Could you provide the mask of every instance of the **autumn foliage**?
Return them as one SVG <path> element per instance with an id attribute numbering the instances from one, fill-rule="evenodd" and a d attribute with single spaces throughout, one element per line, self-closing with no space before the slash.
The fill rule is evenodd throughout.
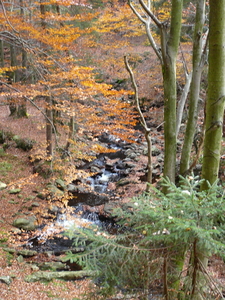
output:
<path id="1" fill-rule="evenodd" d="M 59 158 L 71 162 L 75 159 L 90 159 L 97 153 L 112 150 L 102 147 L 95 138 L 103 133 L 112 134 L 123 140 L 134 142 L 132 126 L 136 123 L 136 115 L 133 108 L 126 100 L 133 92 L 126 90 L 117 90 L 110 84 L 99 80 L 99 72 L 82 56 L 85 49 L 97 46 L 95 35 L 95 29 L 94 22 L 100 14 L 99 5 L 103 5 L 103 3 L 93 5 L 87 2 L 65 1 L 26 1 L 20 0 L 12 4 L 2 1 L 0 17 L 2 28 L 0 35 L 1 43 L 1 70 L 2 98 L 5 104 L 9 104 L 12 115 L 20 116 L 21 108 L 26 111 L 26 103 L 28 102 L 35 106 L 43 115 L 46 121 L 41 129 L 46 128 L 46 141 L 41 145 L 36 145 L 33 154 L 33 160 L 42 159 L 52 160 L 56 164 L 54 168 L 58 170 Z M 83 138 L 85 134 L 92 142 L 88 145 Z M 24 116 L 29 117 L 25 112 Z"/>

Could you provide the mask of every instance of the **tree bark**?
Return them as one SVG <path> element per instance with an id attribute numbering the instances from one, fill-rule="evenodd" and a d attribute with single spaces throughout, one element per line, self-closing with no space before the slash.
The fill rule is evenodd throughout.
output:
<path id="1" fill-rule="evenodd" d="M 4 65 L 4 44 L 3 40 L 0 40 L 0 67 L 2 67 L 3 69 Z"/>
<path id="2" fill-rule="evenodd" d="M 225 11 L 225 0 L 209 0 L 210 7 L 209 24 L 209 59 L 208 82 L 208 90 L 206 106 L 205 136 L 204 143 L 203 155 L 202 178 L 205 180 L 201 186 L 201 190 L 208 190 L 208 183 L 213 184 L 218 178 L 218 174 L 220 162 L 220 157 L 222 133 L 224 111 L 225 91 L 225 23 L 224 19 Z M 199 249 L 197 249 L 199 264 L 205 269 L 207 269 L 209 252 Z M 203 298 L 200 292 L 201 288 L 201 279 L 204 275 L 204 270 L 200 270 L 202 272 L 198 274 L 199 278 L 198 283 L 200 285 L 197 290 L 193 292 L 191 299 L 196 300 L 202 300 Z"/>
<path id="3" fill-rule="evenodd" d="M 167 24 L 162 22 L 161 31 L 161 42 L 162 56 L 163 60 L 162 67 L 164 90 L 164 135 L 165 139 L 164 160 L 164 176 L 169 178 L 171 182 L 175 182 L 176 164 L 176 141 L 177 143 L 176 134 L 176 106 L 177 98 L 176 75 L 176 61 L 179 43 L 180 41 L 181 24 L 182 16 L 183 1 L 173 0 L 172 3 L 170 32 L 168 37 L 167 34 Z"/>
<path id="4" fill-rule="evenodd" d="M 205 136 L 204 145 L 203 156 L 202 177 L 212 185 L 217 180 L 219 168 L 223 121 L 224 110 L 225 92 L 225 24 L 224 20 L 225 10 L 225 0 L 210 0 L 209 41 L 209 60 L 208 83 L 208 92 L 206 106 Z M 201 188 L 203 189 L 207 189 L 207 183 L 205 182 Z"/>
<path id="5" fill-rule="evenodd" d="M 181 24 L 182 16 L 183 0 L 172 0 L 171 16 L 170 21 L 170 27 L 167 21 L 163 22 L 160 22 L 151 10 L 151 1 L 138 0 L 141 7 L 141 11 L 143 11 L 147 14 L 147 18 L 142 16 L 143 14 L 137 11 L 131 0 L 130 0 L 128 2 L 132 10 L 143 24 L 145 25 L 147 36 L 152 47 L 160 61 L 162 67 L 164 90 L 164 138 L 165 136 L 164 176 L 169 178 L 173 182 L 175 182 L 176 158 L 176 107 L 177 97 L 176 74 L 176 63 L 178 48 L 180 40 Z M 161 48 L 157 47 L 150 29 L 151 20 L 153 21 L 160 31 L 160 36 Z M 170 29 L 168 34 L 168 28 Z"/>
<path id="6" fill-rule="evenodd" d="M 201 77 L 204 64 L 204 60 L 202 54 L 203 34 L 203 30 L 205 22 L 205 0 L 198 0 L 197 4 L 194 35 L 193 52 L 192 62 L 193 68 L 192 78 L 190 90 L 190 101 L 189 106 L 188 119 L 185 136 L 182 152 L 180 166 L 180 174 L 184 176 L 189 168 L 191 151 L 192 146 L 194 137 L 196 130 L 197 121 L 198 117 L 198 104 L 200 89 Z"/>
<path id="7" fill-rule="evenodd" d="M 47 145 L 46 149 L 47 157 L 49 157 L 51 159 L 53 155 L 53 148 L 52 127 L 52 123 L 49 122 L 49 120 L 53 121 L 52 103 L 52 101 L 51 96 L 46 96 L 46 103 L 47 107 L 46 110 L 46 115 L 48 118 L 46 120 L 46 141 Z"/>

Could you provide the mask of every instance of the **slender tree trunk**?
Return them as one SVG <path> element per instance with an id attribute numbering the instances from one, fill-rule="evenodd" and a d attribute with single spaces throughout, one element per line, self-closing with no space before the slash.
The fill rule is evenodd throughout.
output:
<path id="1" fill-rule="evenodd" d="M 162 63 L 162 68 L 164 88 L 164 127 L 165 145 L 164 154 L 165 152 L 164 161 L 164 176 L 169 178 L 173 182 L 175 182 L 176 164 L 176 116 L 177 91 L 176 82 L 176 61 L 179 43 L 180 39 L 181 23 L 182 15 L 183 1 L 175 0 L 172 1 L 170 33 L 167 37 L 167 25 L 164 23 L 162 23 L 161 30 L 161 45 L 163 62 Z"/>
<path id="2" fill-rule="evenodd" d="M 144 130 L 145 137 L 147 144 L 148 155 L 147 172 L 147 181 L 146 192 L 149 192 L 150 190 L 150 184 L 152 184 L 152 149 L 151 132 L 150 128 L 148 128 L 146 121 L 140 107 L 139 98 L 138 86 L 136 83 L 136 81 L 132 70 L 129 64 L 126 56 L 124 56 L 124 60 L 126 68 L 129 73 L 132 83 L 134 89 L 135 97 L 135 102 L 136 108 L 138 112 L 140 119 L 141 124 Z"/>
<path id="3" fill-rule="evenodd" d="M 190 86 L 192 78 L 192 72 L 188 74 L 186 74 L 186 82 L 182 92 L 182 94 L 177 107 L 177 112 L 176 129 L 176 135 L 178 138 L 178 136 L 180 129 L 183 115 L 184 109 L 186 102 L 188 94 L 190 90 Z"/>
<path id="4" fill-rule="evenodd" d="M 16 50 L 14 46 L 12 45 L 10 45 L 10 60 L 11 66 L 16 66 L 17 64 L 16 54 Z M 16 116 L 17 110 L 17 105 L 14 99 L 11 99 L 10 102 L 9 106 L 10 112 L 10 116 Z M 13 82 L 17 82 L 18 78 L 17 76 L 17 72 L 16 71 L 12 72 L 10 71 L 8 75 L 10 81 L 12 85 Z"/>
<path id="5" fill-rule="evenodd" d="M 47 115 L 46 122 L 46 151 L 47 157 L 51 160 L 53 156 L 53 140 L 52 135 L 53 125 L 52 127 L 53 121 L 52 96 L 50 95 L 45 97 L 46 105 L 46 117 Z M 41 21 L 41 26 L 43 30 L 46 29 L 46 24 L 47 26 L 46 19 L 46 5 L 43 3 L 45 2 L 44 0 L 40 0 L 39 2 L 40 4 L 39 9 L 40 7 Z"/>
<path id="6" fill-rule="evenodd" d="M 189 168 L 190 157 L 194 136 L 195 135 L 198 116 L 198 104 L 200 89 L 201 76 L 204 64 L 204 59 L 202 62 L 202 49 L 203 29 L 205 21 L 205 0 L 199 0 L 197 3 L 196 15 L 194 35 L 193 52 L 193 56 L 192 60 L 193 68 L 192 78 L 190 90 L 190 101 L 189 108 L 188 119 L 185 136 L 182 152 L 180 166 L 180 174 L 185 175 L 185 174 Z"/>
<path id="7" fill-rule="evenodd" d="M 22 103 L 18 105 L 17 113 L 17 117 L 19 118 L 24 117 L 28 117 L 26 103 L 26 99 L 21 99 Z M 25 68 L 21 70 L 22 74 L 21 75 L 21 81 L 26 81 L 26 76 L 27 58 L 27 54 L 25 50 L 23 49 L 21 50 L 22 62 L 22 67 Z M 23 19 L 24 17 L 24 4 L 23 0 L 20 0 L 20 14 Z"/>
<path id="8" fill-rule="evenodd" d="M 4 65 L 4 44 L 3 40 L 0 40 L 0 67 L 2 67 L 3 69 Z"/>
<path id="9" fill-rule="evenodd" d="M 53 119 L 52 105 L 52 101 L 51 96 L 46 96 L 46 102 L 47 106 L 46 111 L 46 117 L 47 115 L 48 119 L 46 119 L 46 141 L 47 145 L 46 149 L 47 155 L 49 158 L 52 158 L 53 154 L 53 147 L 52 128 L 52 124 L 48 121 Z"/>
<path id="10" fill-rule="evenodd" d="M 160 61 L 162 68 L 164 91 L 164 127 L 165 145 L 164 154 L 165 152 L 164 161 L 164 176 L 169 178 L 171 182 L 175 182 L 176 164 L 176 109 L 177 97 L 176 74 L 176 63 L 178 48 L 180 40 L 181 26 L 183 2 L 182 0 L 171 0 L 172 5 L 171 12 L 170 24 L 167 22 L 161 22 L 154 14 L 151 10 L 151 1 L 138 0 L 142 10 L 148 15 L 148 18 L 142 17 L 142 14 L 138 12 L 131 0 L 129 0 L 128 3 L 133 11 L 139 19 L 145 26 L 147 35 L 150 43 Z M 151 33 L 151 27 L 150 29 L 151 19 L 160 30 L 160 36 L 161 46 L 160 50 L 157 46 Z"/>
<path id="11" fill-rule="evenodd" d="M 46 6 L 45 4 L 42 4 L 46 1 L 40 0 L 40 6 L 41 20 L 41 26 L 44 30 L 46 27 L 46 22 L 45 18 Z"/>

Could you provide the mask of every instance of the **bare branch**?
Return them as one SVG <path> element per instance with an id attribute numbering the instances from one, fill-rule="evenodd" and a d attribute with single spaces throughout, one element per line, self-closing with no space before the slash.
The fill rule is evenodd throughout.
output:
<path id="1" fill-rule="evenodd" d="M 28 101 L 37 109 L 38 109 L 45 118 L 51 125 L 54 131 L 55 138 L 56 144 L 57 147 L 60 148 L 58 144 L 58 139 L 55 127 L 53 123 L 48 117 L 35 102 L 28 97 L 23 95 L 24 98 Z M 19 90 L 8 84 L 2 81 L 0 81 L 0 84 L 3 85 L 4 85 L 10 89 L 16 92 L 21 93 Z"/>
<path id="2" fill-rule="evenodd" d="M 147 176 L 147 183 L 146 192 L 149 192 L 150 190 L 150 185 L 152 182 L 152 143 L 150 133 L 151 130 L 148 127 L 140 107 L 139 102 L 138 87 L 135 80 L 134 75 L 130 66 L 128 62 L 127 56 L 124 56 L 124 60 L 126 68 L 130 76 L 135 93 L 135 101 L 136 107 L 138 111 L 141 121 L 141 126 L 142 124 L 145 133 L 145 137 L 147 144 L 148 152 L 148 156 L 147 171 L 148 169 Z"/>
<path id="3" fill-rule="evenodd" d="M 161 64 L 162 64 L 162 58 L 161 53 L 159 49 L 159 48 L 155 42 L 155 41 L 151 33 L 151 31 L 150 27 L 152 18 L 147 14 L 146 17 L 146 19 L 141 16 L 141 15 L 134 6 L 131 0 L 129 0 L 128 4 L 133 12 L 138 18 L 145 26 L 147 35 L 151 46 L 159 59 Z M 150 11 L 150 2 L 149 0 L 148 7 Z"/>
<path id="4" fill-rule="evenodd" d="M 151 16 L 150 17 L 157 26 L 159 28 L 161 28 L 162 24 L 159 20 L 152 12 L 149 8 L 144 2 L 143 0 L 139 0 L 139 2 L 141 6 L 147 14 L 147 15 Z"/>
<path id="5" fill-rule="evenodd" d="M 9 20 L 7 16 L 7 14 L 5 8 L 5 7 L 2 0 L 0 0 L 0 3 L 2 7 L 4 16 L 7 22 L 14 32 L 15 31 L 18 35 L 19 33 L 13 26 Z"/>

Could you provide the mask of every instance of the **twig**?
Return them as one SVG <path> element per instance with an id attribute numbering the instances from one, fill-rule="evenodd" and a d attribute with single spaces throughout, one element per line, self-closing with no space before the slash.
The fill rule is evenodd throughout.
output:
<path id="1" fill-rule="evenodd" d="M 35 106 L 36 110 L 37 108 L 45 118 L 51 125 L 53 129 L 55 138 L 56 145 L 59 149 L 60 148 L 58 144 L 58 139 L 55 127 L 53 123 L 48 117 L 40 108 L 39 106 L 35 104 L 35 102 L 28 97 L 26 96 L 22 96 L 27 100 L 34 106 Z M 14 90 L 15 92 L 22 93 L 19 90 L 6 83 L 2 81 L 0 81 L 0 84 L 2 84 L 6 86 L 10 89 Z"/>
<path id="2" fill-rule="evenodd" d="M 218 287 L 216 283 L 209 274 L 205 267 L 201 261 L 201 260 L 198 259 L 198 263 L 199 263 L 201 270 L 202 268 L 202 273 L 206 273 L 204 274 L 207 276 L 208 280 L 211 284 L 216 290 L 221 297 L 221 299 L 225 299 L 222 293 Z"/>
<path id="3" fill-rule="evenodd" d="M 137 110 L 139 114 L 141 120 L 141 124 L 144 129 L 145 137 L 145 138 L 147 142 L 148 152 L 148 156 L 147 171 L 148 169 L 147 178 L 147 183 L 146 192 L 149 192 L 150 188 L 150 184 L 152 183 L 152 162 L 151 153 L 152 145 L 150 133 L 151 129 L 149 128 L 148 127 L 145 119 L 140 107 L 139 100 L 138 87 L 135 80 L 133 72 L 128 62 L 127 56 L 125 54 L 124 59 L 125 65 L 127 70 L 129 74 L 134 88 L 135 96 L 135 102 Z"/>

